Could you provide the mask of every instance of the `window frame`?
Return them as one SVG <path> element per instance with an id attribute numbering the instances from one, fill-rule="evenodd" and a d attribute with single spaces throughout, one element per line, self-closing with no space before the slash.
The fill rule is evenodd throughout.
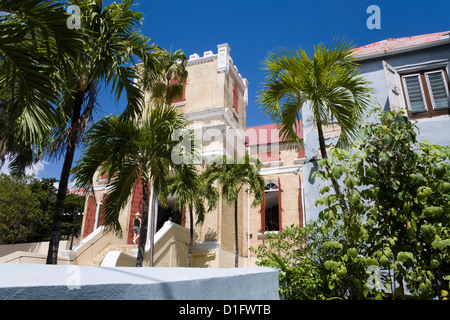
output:
<path id="1" fill-rule="evenodd" d="M 427 85 L 430 90 L 429 89 L 430 98 L 432 105 L 432 107 L 434 111 L 445 110 L 445 108 L 443 109 L 437 109 L 435 103 L 435 99 L 433 93 L 431 89 L 430 79 L 429 79 L 428 75 L 434 73 L 440 73 L 443 81 L 446 92 L 448 98 L 450 97 L 449 86 L 449 82 L 447 77 L 446 76 L 445 69 L 441 69 L 443 70 L 432 70 L 425 72 L 424 73 L 426 77 Z M 446 108 L 450 108 L 450 106 Z"/>
<path id="2" fill-rule="evenodd" d="M 264 184 L 263 197 L 261 204 L 261 225 L 260 234 L 264 234 L 268 232 L 275 232 L 277 233 L 283 231 L 282 218 L 282 211 L 283 211 L 281 202 L 282 198 L 281 193 L 282 192 L 280 179 L 279 176 L 277 180 L 266 180 Z M 268 226 L 266 223 L 266 217 L 267 219 L 265 204 L 266 206 L 266 193 L 277 193 L 278 218 L 278 230 L 267 230 Z M 273 188 L 266 189 L 271 183 Z"/>
<path id="3" fill-rule="evenodd" d="M 433 73 L 441 72 L 444 79 L 444 83 L 448 97 L 450 97 L 450 83 L 447 71 L 445 67 L 431 69 L 421 70 L 410 73 L 404 73 L 400 74 L 401 80 L 402 89 L 404 94 L 404 98 L 408 115 L 411 119 L 429 118 L 444 115 L 450 115 L 450 107 L 441 109 L 436 109 L 429 81 L 428 74 Z M 412 112 L 409 97 L 409 93 L 407 89 L 405 77 L 419 76 L 419 82 L 421 87 L 422 95 L 425 104 L 426 110 L 417 112 Z"/>

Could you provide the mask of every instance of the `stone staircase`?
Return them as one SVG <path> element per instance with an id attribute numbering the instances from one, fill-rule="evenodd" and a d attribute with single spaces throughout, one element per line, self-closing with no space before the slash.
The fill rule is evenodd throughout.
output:
<path id="1" fill-rule="evenodd" d="M 111 251 L 120 251 L 124 253 L 129 255 L 133 255 L 132 249 L 133 250 L 137 249 L 138 245 L 113 245 L 111 244 L 106 247 L 102 250 L 88 263 L 85 265 L 92 266 L 100 266 L 100 265 L 107 254 Z"/>

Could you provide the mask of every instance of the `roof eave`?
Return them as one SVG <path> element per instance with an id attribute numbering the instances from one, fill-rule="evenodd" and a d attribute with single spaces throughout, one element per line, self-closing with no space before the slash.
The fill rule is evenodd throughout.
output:
<path id="1" fill-rule="evenodd" d="M 450 44 L 450 38 L 446 38 L 435 41 L 421 44 L 400 48 L 389 50 L 385 50 L 373 53 L 357 55 L 354 56 L 359 60 L 367 60 L 374 59 L 382 57 L 390 56 L 398 54 L 410 52 L 423 49 L 439 46 L 447 44 Z"/>

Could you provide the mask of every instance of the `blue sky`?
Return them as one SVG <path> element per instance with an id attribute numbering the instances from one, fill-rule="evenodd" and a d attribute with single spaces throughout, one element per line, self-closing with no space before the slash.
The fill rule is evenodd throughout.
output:
<path id="1" fill-rule="evenodd" d="M 280 0 L 276 1 L 254 0 L 200 0 L 190 1 L 135 0 L 136 5 L 135 10 L 142 12 L 145 18 L 142 32 L 151 38 L 151 41 L 167 49 L 183 49 L 187 56 L 194 53 L 202 55 L 204 51 L 211 50 L 216 53 L 218 44 L 228 43 L 231 49 L 231 56 L 240 73 L 249 80 L 249 103 L 247 109 L 247 126 L 266 124 L 271 122 L 258 109 L 256 98 L 265 74 L 261 69 L 261 62 L 269 51 L 277 47 L 283 47 L 294 49 L 301 47 L 310 53 L 319 42 L 330 43 L 335 39 L 345 38 L 352 41 L 356 47 L 386 39 L 417 35 L 450 30 L 450 1 L 398 0 L 383 1 L 371 0 Z M 102 92 L 99 98 L 102 111 L 97 113 L 96 118 L 111 113 L 119 113 L 123 110 L 124 100 L 116 103 L 107 92 Z M 370 15 L 366 11 L 370 5 L 378 5 L 381 11 L 381 29 L 367 29 L 366 22 Z M 61 162 L 54 162 L 43 165 L 37 173 L 38 177 L 60 177 Z"/>

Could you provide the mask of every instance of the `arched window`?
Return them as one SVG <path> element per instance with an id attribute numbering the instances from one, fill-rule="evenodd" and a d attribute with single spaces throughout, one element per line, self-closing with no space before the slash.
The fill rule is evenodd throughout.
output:
<path id="1" fill-rule="evenodd" d="M 266 181 L 264 190 L 263 199 L 261 206 L 261 232 L 263 233 L 266 231 L 281 231 L 281 190 L 279 184 L 279 178 L 278 181 L 272 180 Z"/>

